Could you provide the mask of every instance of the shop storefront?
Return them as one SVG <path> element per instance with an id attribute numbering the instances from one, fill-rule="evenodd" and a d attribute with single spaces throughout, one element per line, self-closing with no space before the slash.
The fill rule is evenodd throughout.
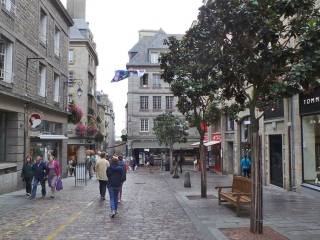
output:
<path id="1" fill-rule="evenodd" d="M 312 94 L 306 95 L 300 95 L 300 109 L 302 128 L 302 142 L 303 164 L 303 182 L 307 184 L 311 184 L 320 187 L 320 88 L 317 88 Z"/>

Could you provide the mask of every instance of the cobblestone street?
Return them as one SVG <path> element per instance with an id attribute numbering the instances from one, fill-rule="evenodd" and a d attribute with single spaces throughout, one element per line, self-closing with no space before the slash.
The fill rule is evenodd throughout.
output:
<path id="1" fill-rule="evenodd" d="M 119 215 L 114 219 L 109 218 L 109 203 L 100 201 L 98 191 L 98 185 L 96 180 L 90 180 L 87 186 L 74 187 L 73 177 L 64 180 L 65 189 L 57 194 L 53 201 L 49 198 L 41 199 L 39 190 L 37 200 L 28 200 L 24 198 L 24 190 L 0 196 L 0 239 L 110 239 L 114 240 L 135 239 L 157 239 L 161 240 L 182 239 L 198 240 L 205 239 L 227 239 L 219 229 L 224 228 L 249 227 L 249 208 L 242 208 L 241 216 L 237 218 L 233 208 L 228 205 L 219 206 L 217 202 L 217 193 L 213 186 L 229 184 L 231 178 L 227 176 L 220 176 L 208 173 L 208 199 L 199 199 L 200 184 L 199 173 L 191 170 L 191 176 L 192 188 L 186 190 L 183 186 L 183 177 L 176 179 L 170 178 L 168 173 L 140 168 L 135 172 L 129 172 L 124 189 L 123 201 L 120 206 Z M 319 193 L 315 192 L 311 193 L 307 192 L 302 193 L 288 192 L 272 186 L 264 188 L 264 225 L 270 227 L 289 239 L 294 240 L 313 240 L 320 239 Z"/>
<path id="2" fill-rule="evenodd" d="M 148 171 L 140 170 L 141 171 L 128 174 L 128 179 L 125 185 L 124 190 L 123 202 L 120 207 L 118 216 L 114 219 L 109 218 L 109 203 L 100 201 L 98 191 L 98 185 L 95 179 L 88 182 L 88 186 L 74 188 L 72 178 L 63 181 L 66 186 L 64 190 L 58 194 L 54 200 L 47 198 L 43 199 L 39 198 L 34 201 L 24 199 L 22 191 L 6 195 L 0 196 L 0 239 L 115 239 L 189 239 L 191 240 L 200 239 L 195 228 L 184 211 L 180 206 L 167 184 L 159 174 L 150 174 Z M 40 191 L 37 192 L 39 197 Z"/>

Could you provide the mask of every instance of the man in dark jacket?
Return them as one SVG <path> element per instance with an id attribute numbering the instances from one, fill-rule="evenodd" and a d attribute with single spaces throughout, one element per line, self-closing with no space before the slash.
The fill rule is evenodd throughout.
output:
<path id="1" fill-rule="evenodd" d="M 43 157 L 41 156 L 37 156 L 36 161 L 33 166 L 34 176 L 32 187 L 32 193 L 30 198 L 33 199 L 36 197 L 37 187 L 38 183 L 40 182 L 42 189 L 42 197 L 45 197 L 46 193 L 45 181 L 47 177 L 47 166 L 45 162 L 43 161 Z"/>
<path id="2" fill-rule="evenodd" d="M 107 184 L 108 189 L 110 198 L 111 216 L 113 219 L 117 213 L 118 201 L 118 197 L 119 191 L 123 181 L 124 171 L 123 167 L 119 164 L 119 160 L 117 156 L 113 156 L 110 167 L 107 170 L 108 183 Z"/>
<path id="3" fill-rule="evenodd" d="M 124 161 L 122 156 L 120 156 L 118 157 L 119 161 L 119 164 L 122 168 L 123 166 L 123 173 L 122 182 L 120 188 L 119 187 L 118 203 L 120 203 L 122 199 L 122 190 L 123 184 L 126 180 L 126 176 L 127 168 L 126 163 Z"/>

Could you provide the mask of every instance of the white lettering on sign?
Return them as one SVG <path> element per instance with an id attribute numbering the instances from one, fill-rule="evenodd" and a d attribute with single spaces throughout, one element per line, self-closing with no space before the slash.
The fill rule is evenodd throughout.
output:
<path id="1" fill-rule="evenodd" d="M 314 98 L 310 98 L 306 99 L 303 101 L 304 105 L 308 105 L 316 103 L 319 103 L 320 101 L 320 97 L 312 97 Z"/>

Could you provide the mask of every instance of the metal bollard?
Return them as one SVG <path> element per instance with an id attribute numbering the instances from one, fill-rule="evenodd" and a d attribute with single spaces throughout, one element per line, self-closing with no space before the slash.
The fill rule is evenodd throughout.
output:
<path id="1" fill-rule="evenodd" d="M 185 188 L 191 188 L 191 187 L 190 172 L 185 172 L 184 185 Z"/>

